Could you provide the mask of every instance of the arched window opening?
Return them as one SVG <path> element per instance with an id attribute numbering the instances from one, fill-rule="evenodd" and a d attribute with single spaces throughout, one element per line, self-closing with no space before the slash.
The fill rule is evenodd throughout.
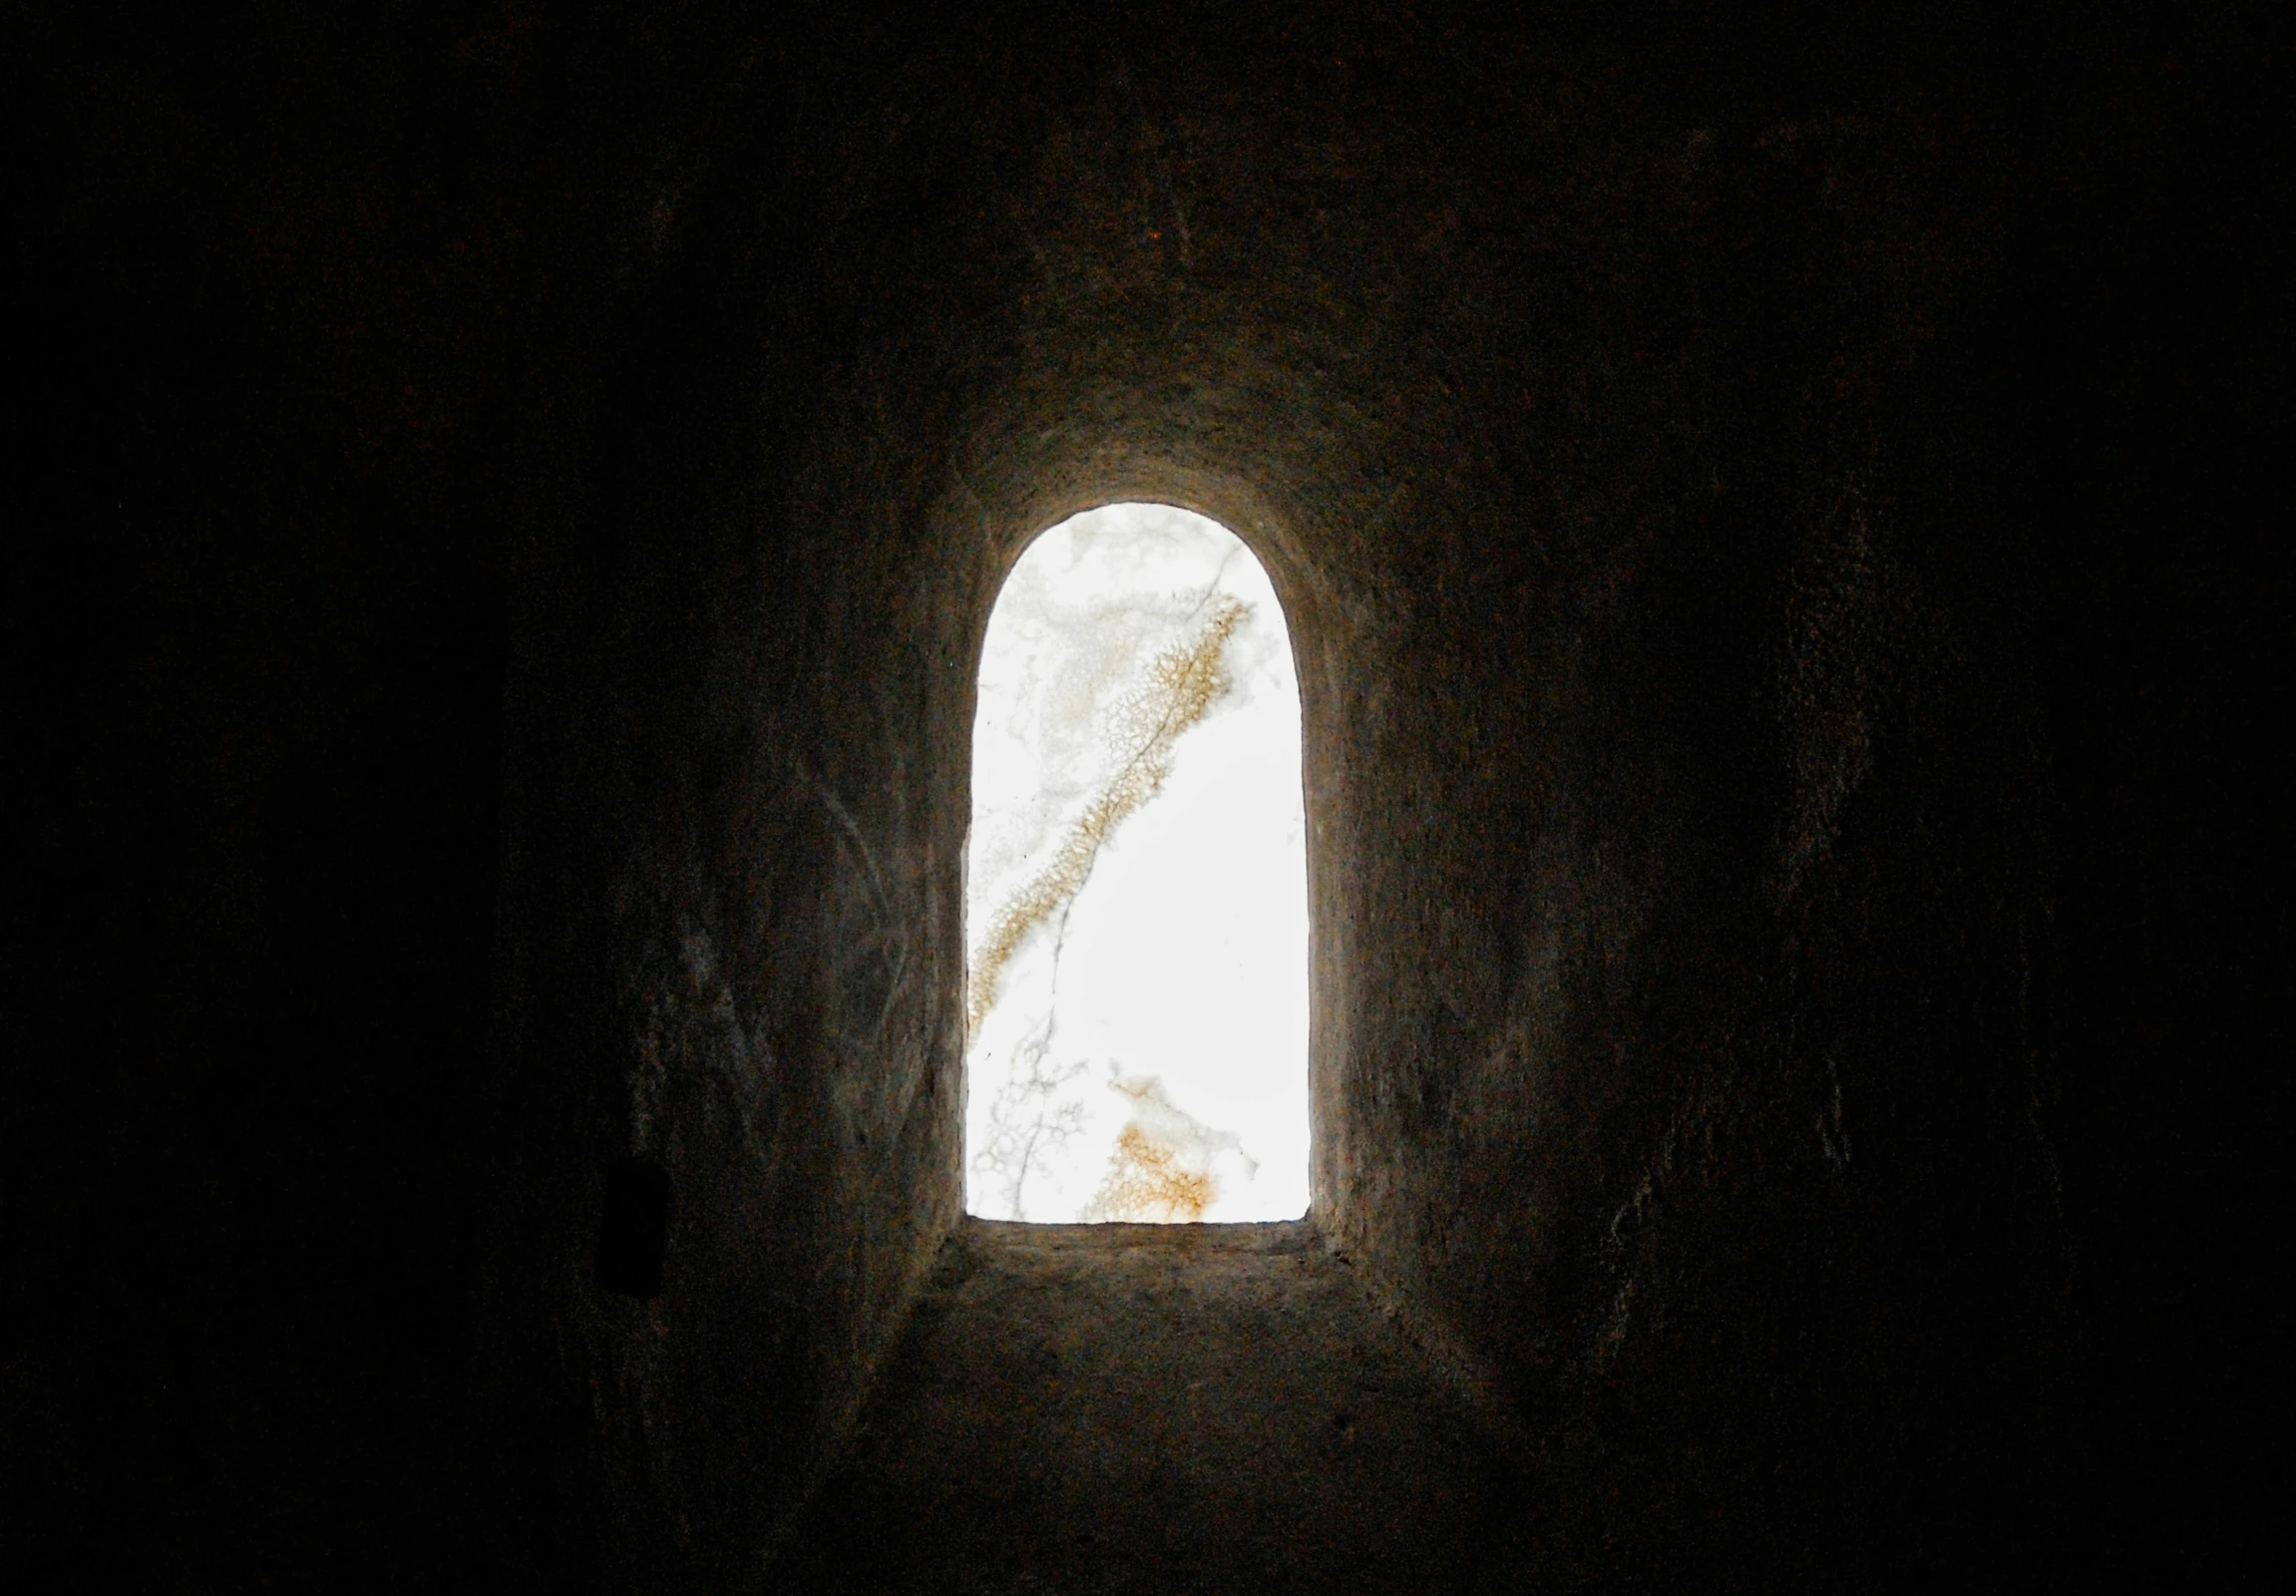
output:
<path id="1" fill-rule="evenodd" d="M 1308 928 L 1298 686 L 1289 634 L 1271 582 L 1250 549 L 1219 523 L 1169 505 L 1115 504 L 1072 517 L 1035 540 L 1007 580 L 989 618 L 978 682 L 966 879 L 966 1211 L 983 1217 L 1043 1222 L 1297 1219 L 1308 1207 Z"/>

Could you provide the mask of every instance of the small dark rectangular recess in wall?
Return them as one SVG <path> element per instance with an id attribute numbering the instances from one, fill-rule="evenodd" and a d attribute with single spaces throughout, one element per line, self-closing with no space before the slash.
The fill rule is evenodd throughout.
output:
<path id="1" fill-rule="evenodd" d="M 670 1197 L 667 1173 L 653 1160 L 626 1157 L 608 1165 L 604 1173 L 596 1277 L 601 1288 L 635 1298 L 650 1299 L 660 1295 Z"/>

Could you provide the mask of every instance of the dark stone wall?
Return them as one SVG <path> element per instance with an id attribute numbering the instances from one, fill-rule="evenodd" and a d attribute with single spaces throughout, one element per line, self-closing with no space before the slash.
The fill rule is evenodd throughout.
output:
<path id="1" fill-rule="evenodd" d="M 504 538 L 527 266 L 518 167 L 538 144 L 488 17 L 22 7 L 6 11 L 0 106 L 7 125 L 7 619 L 10 813 L 5 1067 L 5 1526 L 12 1565 L 94 1588 L 231 1588 L 424 1577 L 460 1530 L 474 1247 L 496 1156 L 484 1098 L 504 740 Z"/>
<path id="2" fill-rule="evenodd" d="M 2285 195 L 2265 12 L 1772 6 L 1498 18 L 1423 6 L 761 15 L 703 5 L 546 17 L 513 7 L 244 12 L 176 27 L 11 14 L 22 388 L 19 678 L 33 684 L 28 885 L 11 917 L 16 1074 L 6 1410 L 81 1558 L 189 1586 L 488 1577 L 548 1589 L 749 1587 L 837 1447 L 958 1198 L 960 868 L 972 656 L 997 581 L 1032 532 L 1097 501 L 1157 497 L 1217 515 L 1260 549 L 1292 620 L 1309 726 L 1319 1220 L 1429 1349 L 1485 1396 L 1520 1465 L 1518 1532 L 1489 1549 L 1491 1583 L 2018 1584 L 2230 1557 L 2241 1498 L 2206 1467 L 2254 1310 L 2235 1257 L 2277 1005 L 2260 761 L 2285 607 L 2269 543 L 2286 422 L 2286 297 L 2258 243 Z M 594 1256 L 604 1170 L 634 1154 L 667 1170 L 673 1197 L 661 1297 L 599 1291 Z"/>

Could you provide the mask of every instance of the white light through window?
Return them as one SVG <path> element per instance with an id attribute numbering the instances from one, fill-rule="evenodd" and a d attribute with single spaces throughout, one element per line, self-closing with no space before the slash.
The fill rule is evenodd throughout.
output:
<path id="1" fill-rule="evenodd" d="M 967 864 L 966 1209 L 979 1216 L 1040 1222 L 1293 1219 L 1308 1203 L 1307 923 L 1298 690 L 1288 632 L 1270 581 L 1250 550 L 1218 523 L 1170 506 L 1120 503 L 1075 516 L 1033 542 L 1007 582 L 990 616 L 979 675 Z"/>

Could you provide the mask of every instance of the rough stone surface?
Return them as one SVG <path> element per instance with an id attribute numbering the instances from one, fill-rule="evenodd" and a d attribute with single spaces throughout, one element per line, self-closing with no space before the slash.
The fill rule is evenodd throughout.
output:
<path id="1" fill-rule="evenodd" d="M 2207 1584 L 2253 1522 L 2261 1324 L 2287 982 L 2278 924 L 2289 417 L 2284 7 L 2260 3 L 1541 6 L 1235 0 L 1176 5 L 284 4 L 13 7 L 0 27 L 10 280 L 10 781 L 26 798 L 7 910 L 5 1257 L 23 1297 L 0 1321 L 0 1410 L 26 1554 L 105 1588 L 754 1590 L 837 1462 L 958 1216 L 961 855 L 973 652 L 999 580 L 1032 532 L 1111 498 L 1194 507 L 1250 541 L 1283 598 L 1301 664 L 1312 925 L 1313 1216 L 1363 1289 L 1474 1396 L 1510 1462 L 1482 1576 L 1494 1587 L 1835 1589 Z M 604 1173 L 638 1156 L 666 1172 L 671 1212 L 659 1298 L 601 1290 L 594 1267 Z"/>
<path id="2" fill-rule="evenodd" d="M 1794 1577 L 1843 1559 L 1922 1564 L 2002 1499 L 2064 1320 L 2066 1229 L 2030 960 L 2046 916 L 2045 784 L 2012 609 L 2029 579 L 1998 461 L 1974 451 L 2010 414 L 1984 331 L 1999 281 L 2012 149 L 1964 58 L 1981 20 L 1944 18 L 1873 72 L 1816 50 L 1790 92 L 1746 63 L 1707 71 L 1571 18 L 1400 51 L 1371 22 L 1207 11 L 1179 24 L 1019 26 L 986 16 L 886 38 L 877 67 L 799 54 L 663 136 L 683 155 L 570 227 L 605 272 L 556 283 L 537 335 L 564 359 L 530 411 L 511 697 L 502 1055 L 526 1102 L 489 1319 L 506 1390 L 564 1365 L 592 1450 L 574 1494 L 628 1579 L 736 1578 L 817 1478 L 957 1205 L 959 875 L 972 660 L 1002 572 L 1040 528 L 1088 504 L 1137 497 L 1202 510 L 1254 544 L 1285 602 L 1300 663 L 1312 918 L 1313 1215 L 1422 1340 L 1465 1369 L 1589 1536 L 1567 1552 L 1597 1564 Z M 599 1164 L 653 1150 L 680 1193 L 664 1296 L 639 1309 L 595 1292 L 585 1250 Z M 806 92 L 768 122 L 745 110 L 802 60 Z"/>
<path id="3" fill-rule="evenodd" d="M 827 1592 L 1437 1592 L 1464 1588 L 1487 1547 L 1505 1472 L 1462 1393 L 1442 1385 L 1307 1224 L 1202 1227 L 1022 1226 L 971 1220 L 952 1239 L 865 1418 L 852 1461 L 822 1495 L 805 1536 L 779 1570 L 797 1588 Z"/>

